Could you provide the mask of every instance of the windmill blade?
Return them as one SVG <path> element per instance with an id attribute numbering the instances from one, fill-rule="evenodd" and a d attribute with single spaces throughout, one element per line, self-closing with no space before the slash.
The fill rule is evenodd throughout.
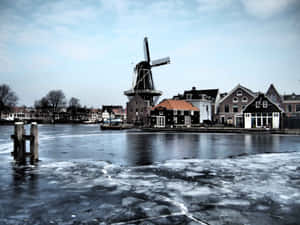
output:
<path id="1" fill-rule="evenodd" d="M 146 60 L 149 64 L 150 62 L 150 55 L 148 41 L 147 37 L 145 37 L 144 40 L 144 54 L 145 62 Z"/>
<path id="2" fill-rule="evenodd" d="M 156 59 L 158 60 L 153 60 L 151 63 L 151 67 L 161 66 L 162 65 L 169 64 L 170 62 L 170 57 L 164 57 L 166 58 Z"/>

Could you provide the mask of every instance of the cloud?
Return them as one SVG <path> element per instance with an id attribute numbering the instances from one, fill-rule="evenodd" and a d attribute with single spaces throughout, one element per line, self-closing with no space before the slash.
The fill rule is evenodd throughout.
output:
<path id="1" fill-rule="evenodd" d="M 241 0 L 242 3 L 246 11 L 250 14 L 257 17 L 262 18 L 267 18 L 280 13 L 290 7 L 298 1 L 296 0 Z"/>

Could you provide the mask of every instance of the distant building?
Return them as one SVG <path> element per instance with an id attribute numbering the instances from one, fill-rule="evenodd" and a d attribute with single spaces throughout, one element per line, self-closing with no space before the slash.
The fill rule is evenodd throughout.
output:
<path id="1" fill-rule="evenodd" d="M 259 93 L 258 96 L 253 99 L 246 107 L 243 111 L 244 119 L 244 127 L 247 128 L 276 128 L 276 129 L 280 128 L 281 115 L 283 111 L 279 106 L 279 105 L 272 101 L 269 97 L 262 93 Z"/>
<path id="2" fill-rule="evenodd" d="M 168 127 L 189 127 L 199 125 L 200 121 L 200 112 L 198 108 L 194 106 L 190 103 L 186 101 L 182 100 L 167 99 L 162 101 L 161 103 L 152 108 L 151 113 L 151 126 L 154 127 L 163 127 L 161 128 Z"/>
<path id="3" fill-rule="evenodd" d="M 230 125 L 237 127 L 243 127 L 243 121 L 244 117 L 242 111 L 256 96 L 256 94 L 249 89 L 239 84 L 226 95 L 223 95 L 223 96 L 218 103 L 218 119 L 219 123 L 223 124 Z"/>
<path id="4" fill-rule="evenodd" d="M 178 95 L 173 97 L 173 99 L 184 100 L 193 104 L 193 106 L 197 107 L 199 109 L 200 115 L 200 123 L 204 123 L 202 122 L 206 120 L 213 121 L 217 120 L 216 119 L 217 109 L 217 104 L 219 100 L 219 90 L 217 89 L 212 89 L 198 90 L 194 87 L 190 90 L 184 91 L 184 95 Z"/>

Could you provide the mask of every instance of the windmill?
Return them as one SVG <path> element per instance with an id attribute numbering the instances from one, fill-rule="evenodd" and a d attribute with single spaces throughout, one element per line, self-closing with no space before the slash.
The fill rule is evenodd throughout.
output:
<path id="1" fill-rule="evenodd" d="M 170 58 L 168 57 L 163 58 L 151 61 L 148 40 L 146 36 L 144 39 L 144 61 L 142 61 L 137 64 L 136 65 L 134 69 L 134 78 L 133 82 L 132 89 L 129 90 L 124 92 L 125 95 L 128 96 L 129 100 L 134 96 L 138 95 L 142 97 L 145 101 L 149 101 L 147 105 L 151 106 L 155 106 L 154 105 L 157 100 L 162 94 L 162 92 L 155 89 L 151 68 L 160 66 L 165 65 L 170 63 Z"/>

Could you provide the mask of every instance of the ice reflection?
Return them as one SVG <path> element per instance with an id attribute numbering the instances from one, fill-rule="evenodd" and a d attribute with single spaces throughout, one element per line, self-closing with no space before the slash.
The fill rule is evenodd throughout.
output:
<path id="1" fill-rule="evenodd" d="M 17 198 L 25 193 L 26 195 L 30 195 L 34 196 L 36 194 L 38 187 L 38 174 L 34 171 L 36 170 L 36 166 L 22 165 L 17 165 L 13 162 L 11 166 L 12 168 L 12 183 L 13 191 L 12 193 L 14 198 Z"/>
<path id="2" fill-rule="evenodd" d="M 130 164 L 135 165 L 149 165 L 153 163 L 153 137 L 150 135 L 135 135 L 130 134 L 126 135 L 126 142 L 127 146 L 126 147 L 127 157 L 130 162 Z"/>

